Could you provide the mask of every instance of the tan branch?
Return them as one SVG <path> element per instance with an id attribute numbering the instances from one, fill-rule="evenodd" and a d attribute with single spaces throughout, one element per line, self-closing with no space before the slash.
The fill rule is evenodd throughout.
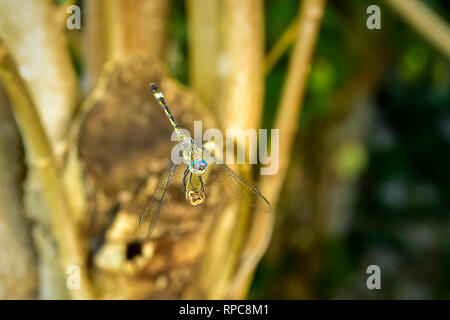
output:
<path id="1" fill-rule="evenodd" d="M 291 44 L 295 41 L 297 34 L 298 19 L 294 19 L 288 27 L 277 42 L 269 52 L 266 57 L 264 63 L 263 68 L 265 76 L 270 72 L 279 60 L 284 54 L 288 49 Z"/>
<path id="2" fill-rule="evenodd" d="M 216 100 L 217 90 L 218 47 L 219 45 L 219 10 L 220 4 L 219 0 L 187 0 L 187 7 L 189 30 L 190 79 L 191 85 L 205 104 L 212 109 Z"/>
<path id="3" fill-rule="evenodd" d="M 263 1 L 259 0 L 240 1 L 236 0 L 228 0 L 219 2 L 220 27 L 217 59 L 212 58 L 213 69 L 203 71 L 214 73 L 213 84 L 209 84 L 204 90 L 216 90 L 207 94 L 215 94 L 215 100 L 212 106 L 221 120 L 222 126 L 228 129 L 236 128 L 245 130 L 259 127 L 262 115 L 264 82 L 262 67 L 264 52 Z M 236 207 L 223 213 L 213 232 L 204 265 L 206 269 L 202 280 L 205 284 L 208 298 L 223 298 L 227 293 L 229 285 L 239 261 L 243 245 L 246 241 L 247 233 L 251 219 L 251 212 L 245 207 L 240 208 Z M 249 179 L 250 173 L 249 167 L 240 169 L 240 174 Z M 209 49 L 205 47 L 203 52 L 198 54 L 206 54 Z"/>
<path id="4" fill-rule="evenodd" d="M 85 266 L 85 260 L 86 254 L 76 227 L 72 220 L 72 215 L 62 179 L 50 143 L 30 94 L 26 85 L 20 76 L 13 60 L 9 54 L 5 45 L 0 41 L 0 77 L 12 103 L 14 114 L 23 138 L 27 153 L 41 180 L 47 205 L 51 212 L 52 230 L 58 245 L 62 265 L 64 272 L 70 264 L 80 266 L 82 282 L 81 290 L 70 290 L 73 298 L 87 299 L 93 297 L 90 285 L 87 279 L 87 270 Z"/>
<path id="5" fill-rule="evenodd" d="M 276 175 L 264 176 L 260 184 L 261 190 L 267 197 L 274 209 L 276 207 L 288 167 L 293 141 L 297 133 L 298 123 L 311 64 L 313 53 L 326 2 L 325 0 L 304 0 L 300 8 L 299 23 L 296 40 L 289 65 L 287 77 L 283 90 L 279 110 L 275 123 L 275 128 L 280 129 L 279 154 L 279 170 Z M 244 296 L 251 278 L 253 270 L 266 250 L 271 238 L 275 214 L 266 214 L 260 213 L 255 216 L 247 244 L 242 256 L 242 263 L 234 280 L 234 286 L 229 295 L 235 298 Z"/>
<path id="6" fill-rule="evenodd" d="M 0 5 L 0 36 L 8 47 L 19 67 L 19 72 L 29 89 L 31 97 L 35 102 L 36 107 L 55 154 L 56 160 L 60 160 L 64 154 L 67 146 L 67 134 L 74 111 L 78 103 L 79 89 L 75 72 L 70 57 L 63 28 L 57 6 L 50 0 L 35 1 L 31 0 L 16 1 L 12 0 L 1 0 Z"/>
<path id="7" fill-rule="evenodd" d="M 264 49 L 263 4 L 260 0 L 239 1 L 235 0 L 228 0 L 223 3 L 221 23 L 222 28 L 220 56 L 217 67 L 220 87 L 219 100 L 217 109 L 222 123 L 225 128 L 240 128 L 245 130 L 249 128 L 258 128 L 261 120 L 263 102 L 264 80 L 261 67 L 263 63 Z"/>
<path id="8" fill-rule="evenodd" d="M 85 83 L 84 91 L 87 93 L 91 92 L 95 87 L 102 71 L 106 59 L 107 51 L 106 53 L 105 24 L 105 20 L 102 1 L 83 0 L 84 12 L 84 21 L 82 21 L 84 34 L 82 38 L 82 54 L 83 58 Z"/>
<path id="9" fill-rule="evenodd" d="M 445 21 L 419 0 L 384 0 L 414 28 L 447 56 L 450 57 L 450 29 Z"/>

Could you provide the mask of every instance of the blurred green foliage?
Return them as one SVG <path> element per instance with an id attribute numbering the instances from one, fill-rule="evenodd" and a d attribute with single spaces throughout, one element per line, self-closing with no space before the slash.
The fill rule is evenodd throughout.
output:
<path id="1" fill-rule="evenodd" d="M 337 160 L 338 171 L 346 175 L 358 177 L 356 188 L 356 201 L 344 234 L 328 236 L 312 249 L 306 250 L 311 240 L 295 230 L 304 230 L 296 199 L 286 199 L 293 194 L 286 191 L 282 198 L 272 244 L 256 273 L 249 297 L 282 299 L 317 298 L 450 298 L 450 165 L 450 111 L 449 107 L 450 65 L 446 58 L 406 24 L 381 1 L 342 1 L 328 2 L 308 86 L 299 134 L 307 130 L 309 126 L 327 116 L 333 106 L 333 95 L 342 90 L 354 71 L 357 63 L 365 59 L 357 44 L 353 47 L 343 45 L 358 33 L 380 43 L 380 53 L 388 62 L 372 92 L 373 116 L 367 146 L 349 144 L 339 152 Z M 267 42 L 269 49 L 294 17 L 297 1 L 268 1 L 266 8 Z M 269 124 L 275 113 L 288 63 L 287 55 L 275 67 L 267 77 L 265 125 Z M 365 29 L 366 7 L 375 3 L 381 7 L 382 30 L 372 31 Z M 380 265 L 382 274 L 382 290 L 369 291 L 366 287 L 366 267 L 372 264 Z M 431 7 L 448 21 L 449 1 L 425 1 Z M 308 272 L 310 260 L 320 256 L 316 272 Z M 292 180 L 299 177 L 289 177 L 286 185 L 293 184 Z M 373 32 L 378 32 L 380 36 L 373 37 Z"/>
<path id="2" fill-rule="evenodd" d="M 167 61 L 171 75 L 184 84 L 188 84 L 188 69 L 189 65 L 188 60 L 188 41 L 187 18 L 185 3 L 181 0 L 174 0 L 171 5 L 169 21 L 169 47 L 167 51 L 168 52 Z"/>

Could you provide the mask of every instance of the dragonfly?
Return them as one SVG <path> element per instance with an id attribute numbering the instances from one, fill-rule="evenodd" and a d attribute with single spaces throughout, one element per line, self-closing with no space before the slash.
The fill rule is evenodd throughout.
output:
<path id="1" fill-rule="evenodd" d="M 204 147 L 198 144 L 191 138 L 185 135 L 183 131 L 177 123 L 166 102 L 164 96 L 156 84 L 150 83 L 150 90 L 153 96 L 164 111 L 170 122 L 176 134 L 178 141 L 175 153 L 180 158 L 170 160 L 153 194 L 148 201 L 140 217 L 139 225 L 140 231 L 150 237 L 163 208 L 174 199 L 167 199 L 167 194 L 172 180 L 179 175 L 182 180 L 185 199 L 190 206 L 198 208 L 206 205 L 206 176 L 208 181 L 219 182 L 223 185 L 226 192 L 222 195 L 233 195 L 243 200 L 252 207 L 262 211 L 267 212 L 271 210 L 269 202 L 256 187 L 240 176 Z M 176 174 L 176 172 L 183 172 L 183 174 Z M 184 167 L 184 171 L 179 170 Z"/>

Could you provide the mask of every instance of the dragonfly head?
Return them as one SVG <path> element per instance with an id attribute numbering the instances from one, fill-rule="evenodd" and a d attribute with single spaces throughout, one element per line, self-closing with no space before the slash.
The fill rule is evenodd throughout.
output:
<path id="1" fill-rule="evenodd" d="M 150 89 L 152 93 L 155 93 L 159 91 L 159 90 L 158 86 L 154 83 L 151 83 L 150 85 Z"/>
<path id="2" fill-rule="evenodd" d="M 201 160 L 194 160 L 190 163 L 189 168 L 191 172 L 197 175 L 201 175 L 205 173 L 208 166 L 208 163 L 203 159 Z"/>
<path id="3" fill-rule="evenodd" d="M 186 192 L 186 198 L 189 204 L 194 207 L 200 207 L 204 205 L 206 201 L 206 198 L 204 192 L 200 190 L 196 189 L 191 189 Z"/>

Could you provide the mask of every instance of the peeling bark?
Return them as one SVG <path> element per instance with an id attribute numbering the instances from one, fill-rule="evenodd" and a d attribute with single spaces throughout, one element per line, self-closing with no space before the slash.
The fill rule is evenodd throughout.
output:
<path id="1" fill-rule="evenodd" d="M 98 87 L 88 99 L 83 107 L 78 144 L 80 161 L 83 165 L 83 177 L 87 189 L 88 224 L 84 229 L 91 230 L 93 242 L 98 244 L 93 247 L 93 272 L 95 284 L 103 298 L 203 298 L 205 294 L 198 284 L 203 276 L 201 262 L 209 248 L 209 241 L 212 227 L 221 215 L 228 200 L 220 197 L 221 186 L 217 183 L 208 184 L 208 198 L 206 208 L 193 208 L 187 205 L 183 194 L 180 176 L 172 181 L 168 194 L 172 195 L 173 204 L 161 214 L 151 239 L 146 239 L 137 229 L 139 217 L 170 158 L 171 152 L 176 143 L 171 141 L 172 128 L 164 113 L 151 96 L 148 86 L 149 82 L 156 82 L 164 92 L 167 102 L 180 125 L 193 133 L 194 120 L 202 120 L 204 129 L 215 127 L 215 121 L 193 94 L 167 76 L 161 63 L 157 60 L 140 56 L 131 56 L 119 61 L 109 63 Z"/>
<path id="2" fill-rule="evenodd" d="M 220 88 L 218 84 L 218 57 L 220 41 L 219 39 L 220 23 L 220 0 L 188 0 L 187 7 L 189 28 L 190 80 L 191 85 L 205 104 L 210 108 L 214 108 L 217 97 L 217 92 Z"/>

